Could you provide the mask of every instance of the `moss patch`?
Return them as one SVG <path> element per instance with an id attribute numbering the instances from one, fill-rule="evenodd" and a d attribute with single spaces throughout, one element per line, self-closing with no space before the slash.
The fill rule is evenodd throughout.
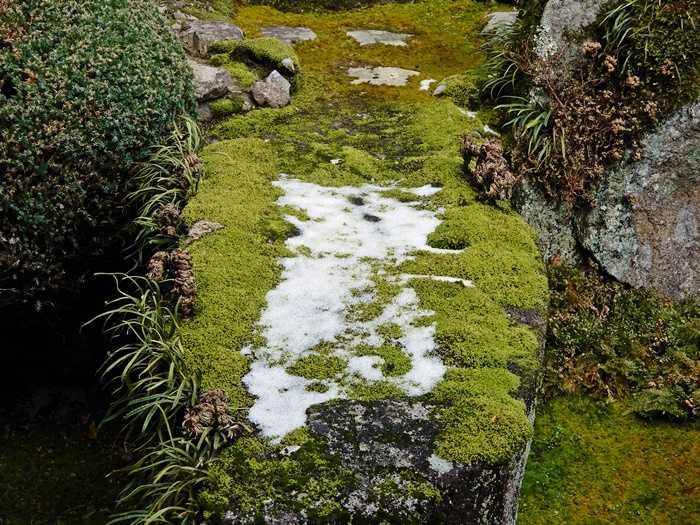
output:
<path id="1" fill-rule="evenodd" d="M 182 326 L 182 336 L 190 365 L 203 373 L 203 388 L 224 388 L 235 406 L 247 406 L 251 401 L 240 380 L 248 370 L 248 360 L 239 351 L 252 342 L 256 323 L 265 302 L 265 295 L 279 280 L 278 258 L 285 253 L 282 235 L 272 240 L 269 230 L 270 219 L 281 220 L 280 211 L 274 204 L 280 192 L 270 184 L 278 175 L 273 149 L 259 139 L 239 139 L 210 145 L 202 154 L 207 174 L 198 194 L 184 210 L 184 219 L 191 223 L 203 218 L 223 224 L 225 228 L 190 245 L 198 287 L 198 310 L 195 318 Z"/>
<path id="2" fill-rule="evenodd" d="M 533 445 L 525 476 L 518 518 L 522 525 L 542 525 L 554 522 L 575 524 L 604 523 L 616 524 L 641 523 L 698 523 L 700 519 L 700 487 L 697 482 L 700 477 L 700 427 L 696 424 L 676 424 L 644 421 L 631 415 L 619 404 L 598 404 L 587 398 L 563 397 L 551 401 L 540 410 L 536 421 Z"/>
<path id="3" fill-rule="evenodd" d="M 347 361 L 341 358 L 334 356 L 327 356 L 316 354 L 311 354 L 302 357 L 293 365 L 286 370 L 291 374 L 309 379 L 331 379 L 344 371 L 347 365 Z"/>

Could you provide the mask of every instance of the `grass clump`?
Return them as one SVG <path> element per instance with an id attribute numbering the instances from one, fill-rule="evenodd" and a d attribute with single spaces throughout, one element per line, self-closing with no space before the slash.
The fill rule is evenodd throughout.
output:
<path id="1" fill-rule="evenodd" d="M 645 417 L 660 417 L 683 420 L 697 417 L 700 413 L 700 306 L 696 300 L 675 304 L 651 291 L 626 289 L 623 285 L 602 279 L 594 272 L 555 266 L 550 271 L 552 298 L 545 368 L 545 387 L 550 396 L 559 393 L 588 393 L 600 399 L 626 399 L 635 413 Z"/>

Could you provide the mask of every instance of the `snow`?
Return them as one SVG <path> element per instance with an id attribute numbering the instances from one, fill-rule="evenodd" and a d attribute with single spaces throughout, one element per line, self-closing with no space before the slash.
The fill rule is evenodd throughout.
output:
<path id="1" fill-rule="evenodd" d="M 355 320 L 349 315 L 351 307 L 373 301 L 376 274 L 391 277 L 391 269 L 420 251 L 436 251 L 427 245 L 428 237 L 440 223 L 435 211 L 426 209 L 421 202 L 404 203 L 381 194 L 387 190 L 396 188 L 371 185 L 356 187 L 326 187 L 283 176 L 274 184 L 285 192 L 277 204 L 303 210 L 310 220 L 304 221 L 289 215 L 286 220 L 298 227 L 300 234 L 287 240 L 286 245 L 296 256 L 281 259 L 282 273 L 279 285 L 268 293 L 266 306 L 259 323 L 260 331 L 266 342 L 264 346 L 243 349 L 253 360 L 250 371 L 244 378 L 244 383 L 256 400 L 248 416 L 266 437 L 277 439 L 305 424 L 305 411 L 312 405 L 347 396 L 348 388 L 359 381 L 371 383 L 378 381 L 392 382 L 410 395 L 421 395 L 430 391 L 445 373 L 445 367 L 435 352 L 435 325 L 416 326 L 416 321 L 434 313 L 420 308 L 417 293 L 408 285 L 412 278 L 429 278 L 473 286 L 469 281 L 443 276 L 399 276 L 400 291 L 375 319 L 363 322 Z M 314 381 L 292 375 L 286 370 L 302 357 L 314 354 L 322 342 L 331 345 L 331 353 L 349 361 L 346 370 L 334 378 L 323 381 L 329 391 L 322 393 L 305 390 Z M 381 370 L 382 358 L 378 356 L 357 356 L 353 351 L 360 345 L 378 347 L 386 342 L 378 329 L 388 323 L 397 324 L 402 329 L 397 344 L 411 359 L 412 369 L 403 376 L 385 378 Z M 421 197 L 433 196 L 440 188 L 426 186 L 407 190 Z"/>
<path id="2" fill-rule="evenodd" d="M 433 83 L 437 82 L 436 81 L 435 79 L 424 79 L 426 80 L 421 80 L 420 85 L 420 91 L 428 91 Z"/>

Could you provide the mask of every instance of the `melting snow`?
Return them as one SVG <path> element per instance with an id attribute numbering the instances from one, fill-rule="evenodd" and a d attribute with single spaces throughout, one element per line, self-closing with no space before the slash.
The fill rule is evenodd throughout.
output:
<path id="1" fill-rule="evenodd" d="M 303 210 L 311 220 L 304 221 L 290 215 L 286 219 L 297 227 L 300 234 L 287 240 L 286 245 L 297 256 L 281 259 L 283 270 L 280 284 L 267 294 L 267 305 L 259 323 L 266 346 L 243 349 L 254 361 L 243 381 L 256 399 L 249 416 L 266 437 L 278 438 L 304 425 L 306 409 L 312 405 L 347 395 L 348 386 L 361 382 L 390 381 L 412 396 L 429 392 L 445 373 L 445 367 L 435 353 L 434 326 L 415 326 L 418 319 L 432 315 L 430 311 L 420 309 L 417 294 L 408 284 L 411 278 L 431 278 L 472 286 L 469 281 L 438 276 L 400 276 L 395 280 L 402 288 L 377 318 L 365 322 L 353 321 L 348 309 L 373 300 L 373 276 L 397 265 L 417 251 L 436 251 L 427 246 L 427 237 L 441 223 L 434 211 L 424 209 L 420 203 L 404 203 L 381 194 L 389 188 L 371 185 L 359 187 L 325 187 L 284 177 L 274 184 L 285 192 L 277 204 Z M 348 361 L 347 369 L 334 378 L 323 381 L 328 390 L 322 393 L 305 390 L 313 381 L 292 375 L 286 369 L 302 357 L 314 354 L 319 343 L 329 343 L 333 354 Z M 412 369 L 401 377 L 384 377 L 381 370 L 382 358 L 378 356 L 357 356 L 353 351 L 360 345 L 379 347 L 385 342 L 378 328 L 392 322 L 402 329 L 397 343 L 411 359 Z M 408 190 L 421 197 L 433 195 L 441 189 L 427 186 Z"/>

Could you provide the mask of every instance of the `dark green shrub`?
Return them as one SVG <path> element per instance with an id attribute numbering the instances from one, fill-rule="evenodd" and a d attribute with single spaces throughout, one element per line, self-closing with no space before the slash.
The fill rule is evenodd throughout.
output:
<path id="1" fill-rule="evenodd" d="M 43 292 L 72 289 L 81 276 L 93 271 L 97 260 L 114 241 L 117 226 L 129 219 L 121 203 L 128 190 L 128 172 L 135 161 L 141 160 L 149 148 L 163 140 L 177 117 L 194 109 L 191 76 L 182 51 L 152 3 L 145 0 L 21 0 L 0 5 L 0 26 L 13 27 L 0 46 L 0 270 L 0 287 L 14 292 L 8 303 L 20 296 L 35 298 Z"/>
<path id="2" fill-rule="evenodd" d="M 545 373 L 545 387 L 548 393 L 587 393 L 606 399 L 628 399 L 635 413 L 646 417 L 661 416 L 677 419 L 685 419 L 700 416 L 700 304 L 697 300 L 676 304 L 648 290 L 629 289 L 616 282 L 607 282 L 593 270 L 583 271 L 553 265 L 550 269 L 551 297 Z"/>

